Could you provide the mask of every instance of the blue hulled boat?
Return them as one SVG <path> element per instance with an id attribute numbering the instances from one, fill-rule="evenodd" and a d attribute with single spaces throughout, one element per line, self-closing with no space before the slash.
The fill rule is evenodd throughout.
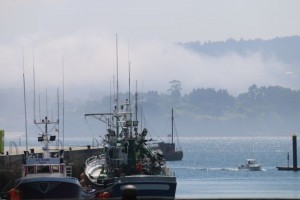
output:
<path id="1" fill-rule="evenodd" d="M 144 129 L 140 132 L 138 132 L 138 120 L 132 120 L 132 114 L 129 101 L 127 99 L 125 104 L 120 105 L 117 103 L 114 107 L 114 111 L 111 113 L 93 114 L 87 114 L 84 116 L 90 116 L 107 123 L 108 131 L 103 141 L 104 151 L 100 155 L 91 157 L 86 161 L 85 172 L 86 179 L 90 185 L 98 191 L 98 196 L 104 194 L 114 198 L 118 198 L 122 197 L 123 190 L 126 185 L 131 185 L 135 186 L 138 199 L 139 198 L 148 199 L 155 198 L 174 199 L 175 197 L 177 183 L 174 174 L 167 166 L 162 154 L 158 151 L 154 151 L 149 148 L 147 144 L 147 129 Z"/>
<path id="2" fill-rule="evenodd" d="M 24 163 L 22 166 L 22 177 L 17 180 L 13 189 L 10 190 L 9 195 L 11 199 L 18 199 L 16 197 L 23 199 L 76 199 L 95 198 L 95 190 L 88 188 L 83 188 L 77 178 L 72 177 L 72 169 L 70 166 L 66 166 L 64 162 L 64 151 L 62 150 L 50 152 L 49 145 L 50 142 L 55 141 L 56 136 L 48 134 L 48 125 L 57 123 L 59 122 L 50 122 L 46 117 L 41 122 L 35 124 L 45 125 L 45 131 L 38 136 L 38 141 L 44 143 L 44 145 L 42 149 L 43 153 L 34 153 L 33 148 L 29 154 L 28 150 L 24 152 Z"/>

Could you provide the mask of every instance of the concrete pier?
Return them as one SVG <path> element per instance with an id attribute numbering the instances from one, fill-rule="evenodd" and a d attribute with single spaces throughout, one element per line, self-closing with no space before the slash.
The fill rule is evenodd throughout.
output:
<path id="1" fill-rule="evenodd" d="M 69 149 L 64 151 L 64 160 L 66 165 L 71 166 L 72 166 L 72 176 L 78 178 L 79 178 L 80 174 L 84 171 L 84 167 L 86 159 L 90 157 L 95 155 L 99 155 L 103 150 L 103 148 L 92 148 L 89 146 L 85 147 L 75 148 Z M 0 192 L 8 183 L 13 181 L 20 177 L 21 177 L 22 167 L 24 156 L 23 154 L 19 154 L 15 155 L 0 155 Z"/>
<path id="2" fill-rule="evenodd" d="M 293 171 L 299 171 L 300 169 L 300 167 L 298 167 L 297 162 L 297 136 L 295 135 L 293 135 L 292 138 L 293 155 L 293 167 L 288 167 L 290 166 L 284 167 L 277 167 L 278 170 Z"/>

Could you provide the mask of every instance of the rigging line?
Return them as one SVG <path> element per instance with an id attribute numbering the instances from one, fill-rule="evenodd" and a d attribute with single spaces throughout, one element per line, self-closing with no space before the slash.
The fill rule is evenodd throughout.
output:
<path id="1" fill-rule="evenodd" d="M 25 117 L 25 126 L 26 142 L 26 151 L 28 151 L 28 138 L 27 123 L 27 111 L 26 106 L 27 108 L 26 103 L 26 91 L 25 78 L 25 74 L 24 53 L 23 44 L 22 47 L 22 53 L 23 69 L 23 85 L 24 101 Z"/>
<path id="2" fill-rule="evenodd" d="M 141 112 L 141 119 L 142 117 L 141 121 L 144 121 L 144 127 L 148 127 L 148 133 L 150 137 L 152 137 L 151 132 L 153 131 L 150 131 L 155 129 L 151 126 L 149 125 L 148 124 L 148 123 L 146 119 L 146 117 L 143 111 L 143 108 L 142 107 L 140 108 Z"/>
<path id="3" fill-rule="evenodd" d="M 85 121 L 89 129 L 93 136 L 95 136 L 96 135 L 92 129 L 89 123 L 88 122 L 87 118 L 85 116 Z"/>
<path id="4" fill-rule="evenodd" d="M 58 137 L 58 141 L 60 137 L 58 136 L 60 136 L 59 132 L 60 134 L 60 130 L 59 115 L 60 113 L 59 112 L 60 108 L 59 110 L 59 88 L 57 88 L 57 113 L 58 117 L 57 122 L 57 127 L 58 131 L 57 129 Z"/>
<path id="5" fill-rule="evenodd" d="M 48 102 L 47 91 L 47 87 L 46 90 L 46 100 L 45 98 L 46 102 L 46 115 L 48 118 Z"/>
<path id="6" fill-rule="evenodd" d="M 40 97 L 40 93 L 39 95 L 39 121 L 41 121 L 41 106 L 40 101 L 41 103 Z"/>
<path id="7" fill-rule="evenodd" d="M 168 112 L 167 117 L 168 120 L 167 120 L 165 125 L 164 132 L 165 133 L 167 134 L 167 138 L 170 138 L 168 137 L 169 135 L 169 131 L 166 129 L 169 129 L 170 125 L 172 126 L 171 122 L 172 124 L 172 120 L 170 116 L 172 115 Z"/>

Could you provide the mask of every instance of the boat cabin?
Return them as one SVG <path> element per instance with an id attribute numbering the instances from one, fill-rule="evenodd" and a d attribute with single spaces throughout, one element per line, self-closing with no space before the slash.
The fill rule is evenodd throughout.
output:
<path id="1" fill-rule="evenodd" d="M 257 161 L 254 159 L 247 159 L 246 162 L 246 164 L 250 165 L 257 164 Z"/>
<path id="2" fill-rule="evenodd" d="M 26 165 L 25 163 L 22 167 L 23 176 L 25 177 L 30 174 L 54 174 L 52 175 L 58 174 L 56 175 L 60 174 L 65 175 L 65 165 L 64 163 L 60 163 L 60 159 L 58 158 L 46 158 L 48 159 L 40 158 L 30 158 L 26 160 Z"/>
<path id="3" fill-rule="evenodd" d="M 55 152 L 51 158 L 51 156 L 44 158 L 39 157 L 39 154 L 33 153 L 29 153 L 25 151 L 24 154 L 25 158 L 24 163 L 22 166 L 22 173 L 25 178 L 27 175 L 42 174 L 48 174 L 61 176 L 65 176 L 66 174 L 65 165 L 62 158 L 63 152 L 60 152 L 59 155 Z"/>

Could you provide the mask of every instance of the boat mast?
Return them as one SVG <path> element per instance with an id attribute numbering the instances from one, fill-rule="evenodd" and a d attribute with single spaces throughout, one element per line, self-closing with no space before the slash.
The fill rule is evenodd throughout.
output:
<path id="1" fill-rule="evenodd" d="M 22 46 L 22 53 L 23 69 L 23 87 L 24 103 L 25 119 L 25 126 L 26 142 L 26 151 L 28 151 L 28 142 L 27 127 L 27 116 L 26 101 L 26 93 L 25 78 L 25 74 L 24 70 L 25 72 L 24 61 L 24 55 L 23 44 Z"/>
<path id="2" fill-rule="evenodd" d="M 60 111 L 59 104 L 59 88 L 57 88 L 57 118 L 58 116 L 57 120 L 59 123 L 59 118 L 60 114 L 59 109 Z M 59 135 L 60 131 L 60 126 L 58 122 L 57 128 L 58 138 L 57 142 L 58 140 L 58 148 L 59 146 L 60 136 L 59 138 L 60 134 Z"/>
<path id="3" fill-rule="evenodd" d="M 136 85 L 135 100 L 135 120 L 138 121 L 138 97 L 137 86 L 137 82 L 136 80 Z"/>
<path id="4" fill-rule="evenodd" d="M 128 110 L 129 112 L 131 126 L 130 124 L 130 138 L 132 138 L 132 129 L 133 127 L 131 107 L 131 78 L 130 80 L 131 76 L 131 72 L 130 70 L 131 66 L 129 54 L 129 41 L 128 43 L 128 65 L 129 75 L 128 80 L 129 88 L 128 101 L 129 105 L 127 106 L 129 106 L 129 110 Z"/>
<path id="5" fill-rule="evenodd" d="M 172 129 L 171 135 L 172 133 L 172 145 L 173 143 L 173 130 L 174 122 L 173 111 L 173 107 L 172 110 L 172 118 L 171 116 L 172 124 L 172 128 L 171 131 Z"/>
<path id="6" fill-rule="evenodd" d="M 119 90 L 118 75 L 118 36 L 116 33 L 116 72 L 117 78 L 116 76 L 117 80 L 116 87 L 117 91 L 116 98 L 116 111 L 115 111 L 117 114 L 117 124 L 116 129 L 117 139 L 119 136 L 119 124 L 118 126 L 119 119 Z"/>
<path id="7" fill-rule="evenodd" d="M 35 82 L 35 69 L 34 54 L 34 47 L 33 50 L 33 91 L 34 89 L 33 93 L 34 91 L 33 107 L 34 122 L 36 122 L 36 97 Z"/>
<path id="8" fill-rule="evenodd" d="M 62 57 L 62 77 L 63 75 L 62 80 L 62 104 L 63 102 L 62 109 L 62 122 L 63 120 L 62 127 L 62 135 L 63 139 L 62 144 L 62 149 L 64 149 L 64 120 L 65 122 L 64 115 L 65 110 L 64 105 L 64 100 L 65 102 L 64 97 L 64 57 Z"/>

